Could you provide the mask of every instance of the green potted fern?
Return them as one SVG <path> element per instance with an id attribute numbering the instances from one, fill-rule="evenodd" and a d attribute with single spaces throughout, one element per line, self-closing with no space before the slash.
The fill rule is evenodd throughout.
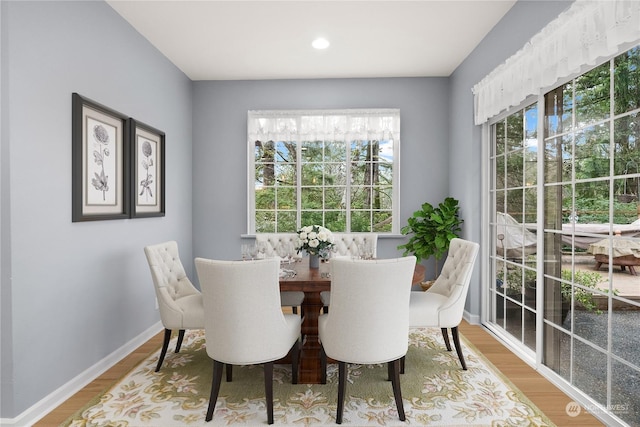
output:
<path id="1" fill-rule="evenodd" d="M 461 230 L 460 225 L 464 222 L 459 217 L 459 209 L 458 200 L 448 197 L 436 207 L 428 203 L 424 203 L 408 220 L 406 225 L 401 230 L 401 234 L 411 236 L 406 243 L 397 247 L 404 250 L 403 256 L 410 254 L 416 255 L 417 262 L 434 256 L 435 263 L 435 277 L 439 276 L 439 261 L 448 250 L 451 240 L 457 237 Z"/>

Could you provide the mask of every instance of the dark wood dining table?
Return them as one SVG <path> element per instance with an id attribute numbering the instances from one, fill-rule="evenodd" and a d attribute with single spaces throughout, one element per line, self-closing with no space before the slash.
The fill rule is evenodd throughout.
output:
<path id="1" fill-rule="evenodd" d="M 331 290 L 331 279 L 329 275 L 330 267 L 329 263 L 321 262 L 318 269 L 309 268 L 308 257 L 304 257 L 301 261 L 283 265 L 283 269 L 294 270 L 296 274 L 290 277 L 284 277 L 280 279 L 280 291 L 304 291 L 305 297 L 301 308 L 304 316 L 301 330 L 303 338 L 302 347 L 299 362 L 299 383 L 308 384 L 319 384 L 321 379 L 320 362 L 320 344 L 318 334 L 318 319 L 323 307 L 320 296 L 321 292 Z M 412 284 L 417 284 L 424 280 L 425 270 L 424 266 L 417 264 L 414 274 Z"/>

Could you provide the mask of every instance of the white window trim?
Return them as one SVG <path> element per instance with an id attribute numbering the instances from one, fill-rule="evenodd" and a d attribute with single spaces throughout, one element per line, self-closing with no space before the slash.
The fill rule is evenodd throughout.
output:
<path id="1" fill-rule="evenodd" d="M 295 139 L 300 140 L 312 136 L 320 139 L 329 138 L 337 131 L 345 134 L 345 139 L 363 139 L 372 140 L 393 139 L 392 198 L 392 229 L 388 232 L 379 232 L 381 237 L 400 236 L 400 226 L 400 109 L 339 109 L 337 110 L 249 110 L 247 121 L 247 232 L 246 236 L 255 235 L 255 164 L 254 145 L 256 140 L 290 140 L 292 132 L 296 135 Z M 301 116 L 314 116 L 312 115 L 333 116 L 346 116 L 348 124 L 345 129 L 336 129 L 304 128 L 300 121 L 296 121 L 296 130 L 292 130 L 285 127 L 265 129 L 258 123 L 258 118 L 283 118 L 295 119 Z M 351 124 L 349 118 L 363 118 L 370 118 L 395 116 L 394 120 L 379 127 L 368 122 L 368 126 L 360 127 Z M 296 158 L 297 176 L 301 177 L 301 152 L 297 149 Z M 297 220 L 300 224 L 301 206 L 300 186 L 298 192 Z M 346 208 L 347 220 L 349 220 L 351 210 Z M 351 191 L 349 185 L 346 191 Z"/>

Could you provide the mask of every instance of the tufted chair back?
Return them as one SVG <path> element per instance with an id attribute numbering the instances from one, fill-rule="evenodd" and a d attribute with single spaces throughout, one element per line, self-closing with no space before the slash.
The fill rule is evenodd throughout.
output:
<path id="1" fill-rule="evenodd" d="M 337 255 L 344 256 L 355 256 L 359 255 L 359 247 L 365 244 L 369 244 L 371 248 L 373 258 L 376 258 L 377 254 L 377 247 L 378 233 L 333 233 L 335 241 L 335 246 Z"/>
<path id="2" fill-rule="evenodd" d="M 365 244 L 369 244 L 372 250 L 372 256 L 376 258 L 378 233 L 333 233 L 335 241 L 335 251 L 338 256 L 354 256 L 359 254 L 359 246 Z M 256 244 L 265 244 L 265 257 L 269 258 L 277 255 L 277 248 L 284 242 L 289 242 L 295 247 L 298 243 L 298 237 L 296 233 L 258 233 L 256 236 Z"/>
<path id="3" fill-rule="evenodd" d="M 294 249 L 298 242 L 298 237 L 296 233 L 256 233 L 256 244 L 264 244 L 265 252 L 265 257 L 268 258 L 277 256 L 277 250 L 282 244 L 286 242 L 291 244 Z M 299 257 L 301 255 L 295 255 Z"/>
<path id="4" fill-rule="evenodd" d="M 178 338 L 175 353 L 179 352 L 186 329 L 204 329 L 204 311 L 201 293 L 194 287 L 188 278 L 180 260 L 177 243 L 173 240 L 159 244 L 146 246 L 144 250 L 151 273 L 155 290 L 161 321 L 165 329 L 163 344 L 156 369 L 157 373 L 160 369 L 167 352 L 169 342 L 171 338 L 172 330 L 178 330 Z"/>
<path id="5" fill-rule="evenodd" d="M 472 271 L 479 247 L 478 243 L 462 240 L 464 239 L 455 238 L 451 241 L 448 254 L 441 272 L 435 283 L 428 289 L 427 293 L 435 293 L 446 297 L 447 301 L 439 310 L 440 322 L 440 327 L 450 327 L 458 325 L 462 319 L 466 297 L 470 282 Z"/>
<path id="6" fill-rule="evenodd" d="M 190 300 L 197 308 L 199 298 L 202 307 L 200 292 L 193 285 L 187 276 L 179 256 L 178 247 L 174 240 L 162 243 L 148 246 L 144 249 L 149 265 L 157 297 L 161 320 L 166 329 L 200 329 L 204 327 L 203 313 L 201 309 L 194 312 L 187 311 L 193 304 L 184 305 L 180 303 Z"/>
<path id="7" fill-rule="evenodd" d="M 453 238 L 450 243 L 447 257 L 441 273 L 431 288 L 425 292 L 411 292 L 411 297 L 409 309 L 411 327 L 437 327 L 441 328 L 447 350 L 451 351 L 447 328 L 451 329 L 455 346 L 463 369 L 467 370 L 460 344 L 458 333 L 458 326 L 462 320 L 465 302 L 469 287 L 473 268 L 480 247 L 477 243 L 457 238 Z"/>

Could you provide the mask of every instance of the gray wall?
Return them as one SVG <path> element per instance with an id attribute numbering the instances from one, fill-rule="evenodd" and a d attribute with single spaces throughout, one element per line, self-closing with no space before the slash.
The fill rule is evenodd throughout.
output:
<path id="1" fill-rule="evenodd" d="M 448 179 L 450 195 L 460 200 L 461 213 L 464 220 L 463 237 L 480 243 L 481 235 L 481 203 L 482 189 L 480 184 L 482 163 L 481 150 L 481 126 L 474 126 L 472 87 L 491 71 L 524 46 L 527 41 L 560 13 L 568 8 L 572 2 L 556 1 L 527 1 L 519 0 L 505 16 L 456 70 L 450 78 L 450 88 L 451 108 L 449 112 L 450 148 Z M 470 287 L 466 310 L 474 316 L 480 316 L 481 303 L 480 263 L 485 255 L 482 247 Z"/>
<path id="2" fill-rule="evenodd" d="M 352 79 L 198 82 L 194 83 L 194 144 L 193 183 L 194 199 L 194 255 L 199 256 L 226 259 L 238 259 L 240 255 L 241 235 L 247 232 L 247 134 L 247 110 L 262 109 L 392 108 L 401 109 L 401 223 L 405 224 L 407 219 L 423 202 L 438 203 L 447 195 L 447 160 L 449 155 L 447 117 L 449 109 L 448 92 L 448 78 L 389 78 L 385 79 Z M 402 238 L 379 239 L 378 254 L 385 257 L 398 256 L 397 246 L 406 240 Z"/>
<path id="3" fill-rule="evenodd" d="M 1 352 L 1 418 L 13 418 L 159 321 L 150 278 L 142 250 L 146 244 L 177 239 L 189 274 L 193 277 L 192 256 L 238 259 L 242 233 L 246 233 L 246 111 L 252 109 L 343 108 L 385 107 L 401 108 L 402 120 L 401 214 L 403 221 L 425 201 L 437 203 L 450 194 L 461 201 L 464 237 L 480 241 L 480 128 L 473 125 L 471 87 L 514 52 L 570 3 L 520 0 L 450 78 L 369 79 L 208 82 L 191 82 L 102 1 L 74 2 L 16 2 L 0 1 L 1 78 L 0 185 L 2 204 L 0 208 Z M 76 92 L 167 132 L 167 217 L 71 224 L 71 92 Z M 476 271 L 467 308 L 476 316 L 480 310 L 480 285 Z M 396 247 L 404 239 L 381 239 L 379 253 L 385 257 L 397 255 Z"/>
<path id="4" fill-rule="evenodd" d="M 158 322 L 153 289 L 142 246 L 170 239 L 178 240 L 186 260 L 191 258 L 191 238 L 192 194 L 191 190 L 192 128 L 191 81 L 145 40 L 104 2 L 2 1 L 2 234 L 2 373 L 2 397 L 1 418 L 15 417 Z M 160 218 L 71 223 L 71 93 L 76 92 L 166 132 L 167 216 Z"/>

